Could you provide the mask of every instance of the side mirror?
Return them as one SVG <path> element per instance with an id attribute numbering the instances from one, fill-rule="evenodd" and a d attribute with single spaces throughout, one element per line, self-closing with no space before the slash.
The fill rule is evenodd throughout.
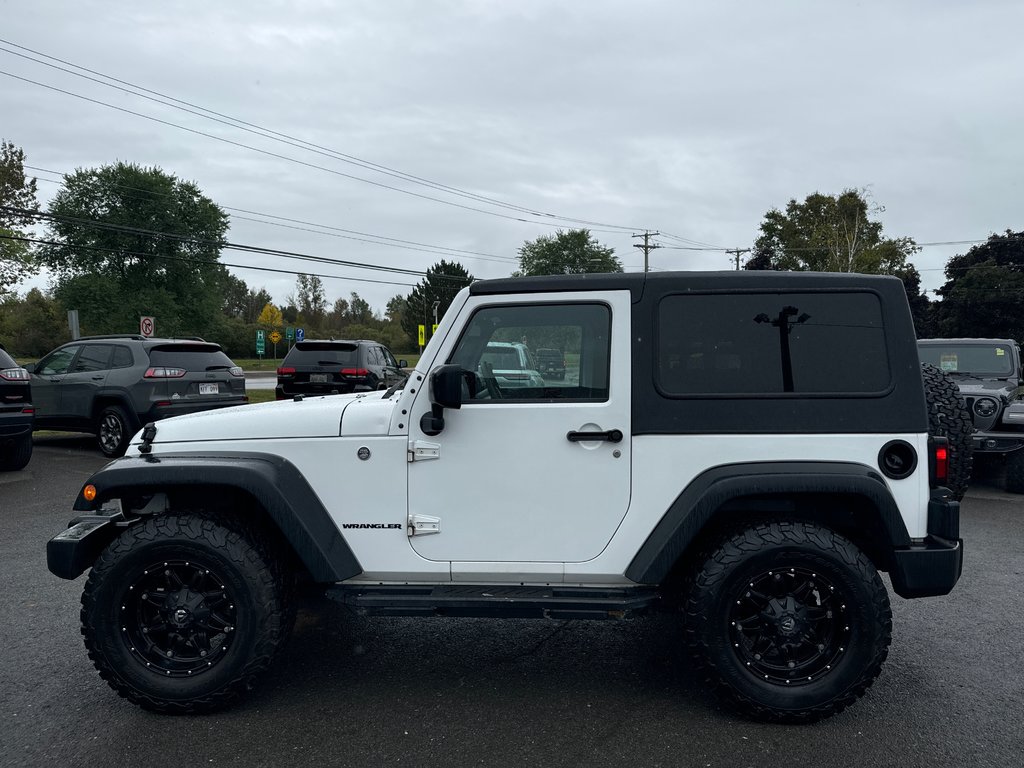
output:
<path id="1" fill-rule="evenodd" d="M 431 375 L 432 397 L 432 402 L 437 405 L 446 408 L 460 409 L 463 401 L 463 384 L 472 376 L 471 372 L 460 366 L 451 364 L 438 367 Z"/>
<path id="2" fill-rule="evenodd" d="M 399 359 L 398 362 L 398 367 L 399 369 L 403 369 L 408 367 L 408 362 L 404 359 Z"/>
<path id="3" fill-rule="evenodd" d="M 431 410 L 422 415 L 420 421 L 420 427 L 424 434 L 431 436 L 439 434 L 445 427 L 443 412 L 445 408 L 460 409 L 463 401 L 462 384 L 472 378 L 472 373 L 459 365 L 441 365 L 429 376 L 432 389 Z"/>
<path id="4" fill-rule="evenodd" d="M 35 372 L 36 363 L 27 363 L 20 367 L 22 367 L 31 374 Z"/>

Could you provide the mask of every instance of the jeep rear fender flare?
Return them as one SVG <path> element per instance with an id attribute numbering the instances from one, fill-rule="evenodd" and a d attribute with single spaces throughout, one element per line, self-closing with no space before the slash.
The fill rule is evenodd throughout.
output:
<path id="1" fill-rule="evenodd" d="M 880 544 L 890 549 L 909 546 L 911 541 L 897 505 L 880 474 L 866 465 L 841 462 L 759 462 L 718 466 L 701 473 L 679 494 L 632 560 L 624 573 L 629 579 L 642 584 L 660 584 L 670 573 L 683 554 L 705 527 L 729 502 L 746 497 L 771 497 L 780 498 L 815 494 L 859 497 L 871 507 L 888 539 Z"/>
<path id="2" fill-rule="evenodd" d="M 100 508 L 103 502 L 126 495 L 147 495 L 185 486 L 193 493 L 205 486 L 237 489 L 254 498 L 266 511 L 269 517 L 317 582 L 333 582 L 350 578 L 362 572 L 362 568 L 321 501 L 300 471 L 288 461 L 278 456 L 257 453 L 229 454 L 206 453 L 153 457 L 128 457 L 116 460 L 94 474 L 87 482 L 97 489 L 96 499 L 90 503 L 79 493 L 73 508 L 80 513 L 88 513 Z"/>

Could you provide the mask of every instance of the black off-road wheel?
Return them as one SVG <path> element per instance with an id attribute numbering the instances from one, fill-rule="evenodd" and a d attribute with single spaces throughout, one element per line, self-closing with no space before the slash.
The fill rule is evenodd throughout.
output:
<path id="1" fill-rule="evenodd" d="M 122 696 L 147 709 L 172 714 L 211 712 L 229 705 L 251 689 L 283 647 L 294 621 L 291 581 L 280 559 L 264 538 L 230 518 L 187 513 L 161 515 L 129 527 L 101 555 L 91 570 L 82 599 L 82 632 L 89 655 L 103 679 Z"/>
<path id="2" fill-rule="evenodd" d="M 758 524 L 719 540 L 697 569 L 685 607 L 688 638 L 695 655 L 718 694 L 731 706 L 755 720 L 806 724 L 836 714 L 863 695 L 877 677 L 891 641 L 891 613 L 887 592 L 871 562 L 848 540 L 832 531 L 807 522 L 779 523 Z"/>
<path id="3" fill-rule="evenodd" d="M 973 439 L 974 427 L 970 412 L 955 382 L 938 368 L 930 364 L 921 364 L 922 376 L 925 388 L 928 411 L 929 435 L 947 438 L 949 445 L 948 478 L 946 485 L 957 500 L 962 499 L 969 485 L 973 464 Z"/>
<path id="4" fill-rule="evenodd" d="M 107 457 L 116 458 L 124 455 L 132 435 L 131 421 L 124 409 L 119 406 L 113 405 L 103 408 L 98 417 L 96 426 L 97 442 L 100 451 Z"/>
<path id="5" fill-rule="evenodd" d="M 27 466 L 31 458 L 33 450 L 33 441 L 30 433 L 15 442 L 6 453 L 0 455 L 0 470 L 5 471 L 15 471 L 20 470 Z"/>

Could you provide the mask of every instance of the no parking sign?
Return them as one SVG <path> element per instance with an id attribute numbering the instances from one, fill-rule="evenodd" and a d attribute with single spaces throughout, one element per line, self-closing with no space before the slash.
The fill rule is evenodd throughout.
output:
<path id="1" fill-rule="evenodd" d="M 140 319 L 140 331 L 141 335 L 148 338 L 154 336 L 155 318 L 151 316 L 142 316 Z"/>

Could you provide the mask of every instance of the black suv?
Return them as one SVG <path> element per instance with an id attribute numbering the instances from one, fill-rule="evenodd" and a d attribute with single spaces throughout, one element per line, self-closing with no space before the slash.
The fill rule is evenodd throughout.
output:
<path id="1" fill-rule="evenodd" d="M 0 470 L 20 470 L 28 464 L 32 453 L 32 432 L 34 409 L 32 404 L 29 373 L 15 361 L 0 344 Z"/>
<path id="2" fill-rule="evenodd" d="M 563 353 L 560 350 L 551 348 L 539 348 L 534 354 L 538 372 L 545 378 L 553 378 L 561 380 L 565 378 L 566 368 L 566 364 Z"/>
<path id="3" fill-rule="evenodd" d="M 198 339 L 157 339 L 134 335 L 85 337 L 62 345 L 35 364 L 26 366 L 30 373 L 36 410 L 35 428 L 90 432 L 97 435 L 99 448 L 106 456 L 115 457 L 123 454 L 132 435 L 145 423 L 173 416 L 246 403 L 244 372 L 217 345 Z"/>
<path id="4" fill-rule="evenodd" d="M 346 393 L 384 389 L 403 382 L 407 377 L 406 360 L 397 360 L 388 348 L 377 342 L 368 340 L 310 340 L 296 343 L 286 355 L 277 371 L 276 399 L 286 399 L 298 394 L 319 395 Z"/>

